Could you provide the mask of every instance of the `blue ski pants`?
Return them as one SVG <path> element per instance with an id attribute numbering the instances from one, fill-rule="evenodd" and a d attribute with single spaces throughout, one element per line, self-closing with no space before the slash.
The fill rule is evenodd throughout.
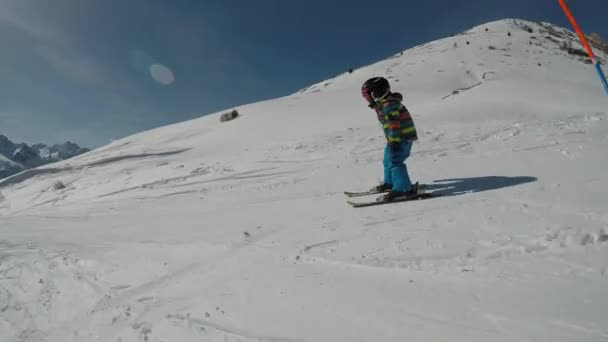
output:
<path id="1" fill-rule="evenodd" d="M 398 149 L 397 148 L 394 152 L 389 143 L 385 148 L 383 165 L 384 163 L 384 184 L 392 184 L 392 190 L 405 192 L 411 190 L 412 184 L 405 161 L 410 155 L 412 147 L 412 142 L 405 141 L 407 142 L 401 142 Z"/>

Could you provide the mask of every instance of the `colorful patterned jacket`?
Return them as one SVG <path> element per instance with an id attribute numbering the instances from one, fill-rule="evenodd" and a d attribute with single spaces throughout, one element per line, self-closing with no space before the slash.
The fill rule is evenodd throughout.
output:
<path id="1" fill-rule="evenodd" d="M 388 142 L 395 142 L 412 141 L 417 140 L 417 132 L 412 118 L 409 112 L 402 102 L 403 96 L 399 93 L 391 93 L 384 99 L 377 102 L 374 106 L 378 119 L 382 125 Z"/>

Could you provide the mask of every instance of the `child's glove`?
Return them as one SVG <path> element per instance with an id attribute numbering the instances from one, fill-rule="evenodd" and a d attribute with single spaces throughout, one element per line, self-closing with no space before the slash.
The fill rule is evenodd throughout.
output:
<path id="1" fill-rule="evenodd" d="M 391 142 L 390 145 L 391 151 L 394 153 L 398 153 L 401 149 L 401 143 L 399 142 Z"/>

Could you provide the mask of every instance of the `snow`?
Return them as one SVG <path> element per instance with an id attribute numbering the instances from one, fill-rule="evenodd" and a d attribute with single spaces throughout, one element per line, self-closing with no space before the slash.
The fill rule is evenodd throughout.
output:
<path id="1" fill-rule="evenodd" d="M 220 113 L 134 135 L 72 159 L 30 170 L 0 181 L 0 341 L 584 341 L 600 341 L 608 339 L 608 233 L 607 194 L 608 102 L 592 68 L 559 49 L 559 44 L 546 39 L 539 24 L 524 22 L 536 31 L 531 35 L 509 19 L 486 24 L 456 36 L 425 44 L 367 67 L 321 82 L 293 95 L 239 107 L 240 118 L 221 124 Z M 395 90 L 403 92 L 421 135 L 408 164 L 412 177 L 445 196 L 433 199 L 361 209 L 348 207 L 343 191 L 365 190 L 380 180 L 383 139 L 374 115 L 359 96 L 360 83 L 375 74 L 390 77 Z M 57 180 L 65 183 L 65 189 L 54 189 Z M 539 37 L 532 46 L 530 35 Z"/>

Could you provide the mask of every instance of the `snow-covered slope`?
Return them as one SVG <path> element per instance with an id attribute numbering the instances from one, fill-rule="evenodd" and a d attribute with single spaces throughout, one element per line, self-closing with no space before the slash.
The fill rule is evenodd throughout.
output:
<path id="1" fill-rule="evenodd" d="M 377 63 L 311 86 L 292 96 L 240 107 L 240 118 L 221 124 L 218 114 L 134 135 L 74 159 L 27 171 L 0 182 L 0 254 L 0 341 L 333 341 L 598 341 L 608 339 L 608 235 L 607 194 L 608 99 L 585 60 L 560 49 L 563 39 L 580 48 L 571 32 L 546 24 L 505 20 L 482 25 L 462 34 L 416 47 Z M 421 135 L 408 165 L 413 177 L 444 197 L 424 201 L 362 209 L 347 207 L 342 191 L 368 188 L 380 180 L 383 139 L 373 114 L 358 95 L 362 81 L 377 75 L 390 77 L 394 90 L 403 92 Z"/>

